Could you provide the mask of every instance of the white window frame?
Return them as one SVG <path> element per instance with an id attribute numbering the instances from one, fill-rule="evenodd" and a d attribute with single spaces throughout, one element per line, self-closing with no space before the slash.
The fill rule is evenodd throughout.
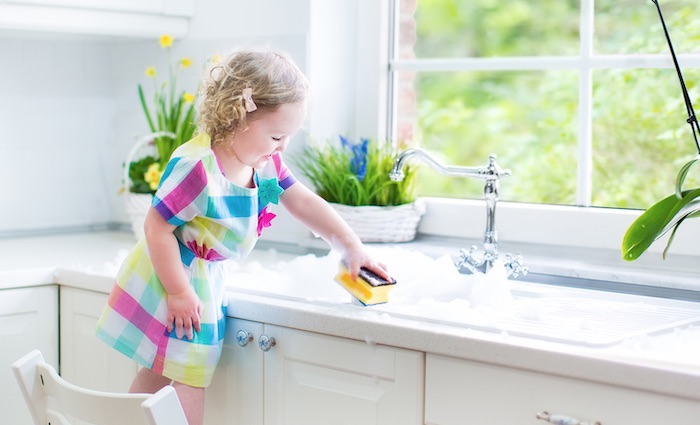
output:
<path id="1" fill-rule="evenodd" d="M 636 262 L 628 263 L 622 260 L 620 248 L 625 231 L 642 211 L 591 207 L 592 146 L 591 131 L 592 70 L 615 68 L 672 68 L 673 64 L 670 54 L 648 55 L 595 55 L 592 50 L 593 38 L 594 0 L 581 0 L 580 39 L 580 52 L 579 56 L 510 58 L 482 58 L 397 60 L 392 57 L 397 41 L 393 37 L 390 19 L 385 19 L 386 28 L 381 29 L 379 33 L 390 34 L 386 58 L 388 105 L 386 125 L 388 140 L 394 140 L 395 130 L 392 103 L 397 102 L 392 87 L 397 72 L 406 71 L 521 70 L 576 70 L 580 73 L 578 142 L 579 166 L 577 173 L 577 206 L 560 206 L 498 202 L 495 223 L 502 251 L 525 246 L 537 252 L 546 252 L 554 258 L 559 254 L 572 257 L 583 267 L 591 267 L 596 263 L 637 273 L 646 271 L 677 272 L 693 273 L 699 271 L 700 239 L 700 220 L 687 220 L 677 234 L 666 261 L 661 258 L 667 236 L 660 239 Z M 485 203 L 477 200 L 426 198 L 428 208 L 419 228 L 419 234 L 463 238 L 479 241 L 483 236 L 485 221 Z M 679 55 L 681 67 L 700 67 L 700 55 Z M 397 0 L 388 0 L 388 17 L 398 19 L 393 12 Z M 507 178 L 527 178 L 527 176 L 511 176 Z M 483 164 L 453 164 L 473 166 Z"/>

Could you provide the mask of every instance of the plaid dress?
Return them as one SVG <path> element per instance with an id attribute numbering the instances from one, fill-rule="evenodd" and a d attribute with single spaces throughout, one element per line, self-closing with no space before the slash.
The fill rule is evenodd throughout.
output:
<path id="1" fill-rule="evenodd" d="M 245 258 L 253 248 L 263 229 L 270 226 L 270 220 L 275 216 L 270 210 L 271 204 L 277 204 L 282 193 L 296 181 L 279 154 L 275 154 L 265 167 L 254 174 L 255 188 L 246 188 L 235 185 L 224 177 L 210 145 L 210 137 L 206 134 L 200 134 L 177 149 L 168 163 L 152 205 L 170 223 L 177 226 L 174 233 L 178 241 L 181 260 L 190 282 L 202 303 L 200 332 L 195 332 L 192 340 L 177 338 L 175 331 L 167 332 L 167 304 L 165 291 L 152 265 L 145 239 L 139 240 L 122 265 L 107 304 L 98 322 L 96 333 L 99 338 L 139 364 L 178 382 L 197 387 L 208 387 L 221 354 L 227 308 L 223 261 L 227 259 L 239 260 Z"/>

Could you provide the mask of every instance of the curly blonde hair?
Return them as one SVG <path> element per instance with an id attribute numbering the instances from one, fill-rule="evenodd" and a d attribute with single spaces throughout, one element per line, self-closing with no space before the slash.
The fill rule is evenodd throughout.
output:
<path id="1" fill-rule="evenodd" d="M 309 87 L 308 80 L 289 56 L 283 53 L 269 50 L 247 50 L 236 52 L 223 61 L 214 66 L 200 88 L 199 103 L 199 130 L 209 134 L 213 144 L 222 143 L 226 136 L 240 127 L 245 128 L 247 118 L 273 111 L 281 105 L 306 100 Z M 252 89 L 252 98 L 258 108 L 254 111 L 247 112 L 243 92 L 247 88 Z"/>

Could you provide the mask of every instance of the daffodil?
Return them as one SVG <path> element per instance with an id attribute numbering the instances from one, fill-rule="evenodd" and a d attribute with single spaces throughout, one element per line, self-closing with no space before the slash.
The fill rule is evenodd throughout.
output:
<path id="1" fill-rule="evenodd" d="M 221 55 L 217 54 L 213 54 L 210 58 L 209 60 L 212 64 L 216 64 L 222 61 L 222 59 Z"/>
<path id="2" fill-rule="evenodd" d="M 163 174 L 161 170 L 159 162 L 155 162 L 149 166 L 144 176 L 144 180 L 148 183 L 151 190 L 155 191 L 158 187 L 162 174 Z"/>
<path id="3" fill-rule="evenodd" d="M 159 41 L 160 45 L 164 48 L 168 48 L 172 46 L 173 40 L 172 36 L 167 34 L 165 35 L 161 35 Z"/>
<path id="4" fill-rule="evenodd" d="M 158 186 L 161 175 L 173 151 L 179 146 L 191 138 L 195 129 L 195 117 L 196 113 L 194 102 L 195 96 L 190 92 L 177 90 L 177 73 L 183 69 L 191 67 L 194 62 L 187 56 L 175 61 L 172 56 L 173 37 L 169 35 L 162 35 L 158 40 L 161 47 L 166 50 L 168 57 L 168 72 L 157 73 L 155 66 L 148 66 L 145 73 L 153 82 L 153 98 L 148 103 L 142 85 L 138 83 L 138 92 L 141 105 L 149 128 L 152 133 L 163 132 L 171 133 L 176 136 L 162 136 L 155 138 L 152 145 L 156 149 L 153 155 L 130 162 L 129 178 L 131 182 L 129 189 L 136 193 L 154 193 Z M 168 78 L 162 79 L 163 73 Z"/>

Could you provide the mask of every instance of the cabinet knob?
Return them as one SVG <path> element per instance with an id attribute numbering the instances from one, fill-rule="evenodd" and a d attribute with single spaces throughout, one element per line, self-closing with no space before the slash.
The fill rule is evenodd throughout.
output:
<path id="1" fill-rule="evenodd" d="M 236 335 L 236 340 L 239 346 L 243 347 L 247 346 L 249 342 L 251 342 L 254 338 L 253 334 L 250 333 L 243 330 L 239 330 Z"/>
<path id="2" fill-rule="evenodd" d="M 274 337 L 270 337 L 264 334 L 260 336 L 258 341 L 260 348 L 263 352 L 267 352 L 273 347 L 276 345 L 276 340 Z"/>
<path id="3" fill-rule="evenodd" d="M 544 411 L 537 414 L 536 417 L 538 419 L 544 420 L 553 424 L 558 425 L 603 425 L 599 422 L 584 422 L 572 417 L 564 415 L 556 414 L 551 414 L 546 411 Z"/>

